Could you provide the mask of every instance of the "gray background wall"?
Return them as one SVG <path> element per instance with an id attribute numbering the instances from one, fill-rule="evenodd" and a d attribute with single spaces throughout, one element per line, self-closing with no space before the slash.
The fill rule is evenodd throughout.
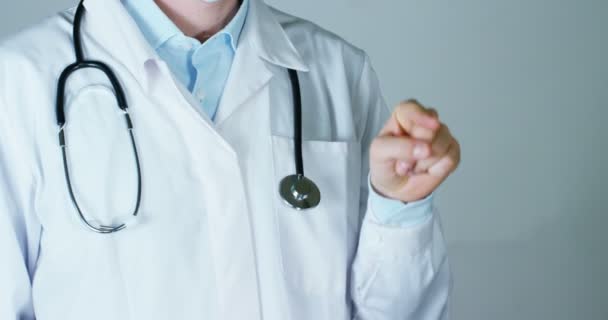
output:
<path id="1" fill-rule="evenodd" d="M 462 168 L 439 191 L 438 205 L 442 213 L 455 276 L 454 319 L 608 319 L 608 205 L 608 134 L 605 128 L 608 115 L 608 0 L 462 0 L 458 1 L 420 0 L 269 0 L 272 5 L 316 22 L 366 50 L 370 54 L 382 82 L 385 96 L 390 104 L 412 96 L 436 108 L 463 144 Z M 76 0 L 31 1 L 3 1 L 0 17 L 0 38 L 51 13 L 74 4 Z"/>

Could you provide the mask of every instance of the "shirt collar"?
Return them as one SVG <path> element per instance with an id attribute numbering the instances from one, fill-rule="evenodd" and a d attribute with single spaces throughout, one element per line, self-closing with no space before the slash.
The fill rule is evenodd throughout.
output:
<path id="1" fill-rule="evenodd" d="M 153 48 L 156 50 L 172 37 L 180 35 L 184 36 L 183 33 L 158 6 L 153 0 L 124 0 L 123 4 L 141 30 L 144 36 Z M 249 5 L 249 0 L 242 0 L 240 7 L 236 14 L 228 24 L 218 33 L 227 35 L 231 41 L 232 49 L 236 50 L 239 38 L 245 22 Z"/>
<path id="2" fill-rule="evenodd" d="M 242 0 L 240 7 L 236 14 L 233 18 L 229 23 L 220 33 L 224 33 L 228 35 L 231 40 L 232 49 L 236 51 L 238 43 L 247 15 L 249 7 L 249 0 Z"/>
<path id="3" fill-rule="evenodd" d="M 142 87 L 146 88 L 148 79 L 147 63 L 162 60 L 145 38 L 132 17 L 127 11 L 121 0 L 83 0 L 87 12 L 83 20 L 82 33 L 86 40 L 84 44 L 85 49 L 90 46 L 105 53 L 108 63 L 113 63 L 124 67 L 136 77 Z M 253 53 L 273 64 L 302 71 L 309 71 L 308 66 L 292 43 L 270 7 L 261 0 L 244 0 L 249 2 L 247 17 L 240 35 L 239 45 L 254 49 L 247 54 Z"/>

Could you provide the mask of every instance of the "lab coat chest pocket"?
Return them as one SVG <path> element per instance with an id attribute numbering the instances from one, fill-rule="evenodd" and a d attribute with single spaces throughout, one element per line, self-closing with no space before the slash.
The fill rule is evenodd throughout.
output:
<path id="1" fill-rule="evenodd" d="M 317 207 L 302 211 L 298 211 L 286 205 L 276 190 L 275 211 L 277 220 L 284 276 L 289 291 L 296 295 L 343 298 L 346 287 L 348 270 L 356 240 L 358 220 L 358 205 L 360 158 L 360 145 L 354 141 L 333 141 L 303 140 L 302 149 L 305 175 L 316 183 L 321 193 L 321 201 Z M 294 174 L 294 139 L 275 135 L 272 139 L 275 181 L 277 186 L 282 177 Z"/>

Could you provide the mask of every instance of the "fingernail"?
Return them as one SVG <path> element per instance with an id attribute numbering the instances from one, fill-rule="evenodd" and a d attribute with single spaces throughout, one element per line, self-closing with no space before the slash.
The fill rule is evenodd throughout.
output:
<path id="1" fill-rule="evenodd" d="M 412 167 L 412 164 L 404 161 L 398 161 L 396 171 L 398 175 L 403 176 L 407 175 L 410 171 Z"/>
<path id="2" fill-rule="evenodd" d="M 418 144 L 414 147 L 413 152 L 413 156 L 418 159 L 423 159 L 427 157 L 428 149 L 425 144 Z"/>

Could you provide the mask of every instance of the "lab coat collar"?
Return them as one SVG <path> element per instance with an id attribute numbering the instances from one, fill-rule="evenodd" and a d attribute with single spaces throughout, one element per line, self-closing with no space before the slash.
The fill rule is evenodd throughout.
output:
<path id="1" fill-rule="evenodd" d="M 106 50 L 109 55 L 114 58 L 116 63 L 125 67 L 137 80 L 143 88 L 148 88 L 148 75 L 147 68 L 150 61 L 160 61 L 162 60 L 151 45 L 147 41 L 143 34 L 120 0 L 84 0 L 83 2 L 86 12 L 83 18 L 83 46 L 85 50 L 85 59 L 101 59 L 97 57 L 87 55 L 87 43 L 94 43 L 103 50 Z"/>
<path id="2" fill-rule="evenodd" d="M 249 21 L 245 27 L 251 29 L 246 40 L 251 41 L 257 49 L 259 56 L 271 63 L 285 68 L 289 68 L 305 72 L 309 71 L 308 67 L 288 37 L 283 28 L 279 23 L 269 7 L 261 0 L 251 0 L 251 9 L 247 18 Z"/>
<path id="3" fill-rule="evenodd" d="M 230 131 L 231 126 L 227 124 L 230 117 L 249 101 L 254 101 L 253 97 L 263 89 L 278 72 L 286 72 L 284 68 L 289 68 L 304 72 L 309 70 L 270 8 L 261 0 L 251 0 L 250 9 L 241 36 L 241 41 L 236 51 L 228 79 L 214 120 L 216 127 L 222 132 Z M 255 113 L 260 109 L 253 108 Z M 233 129 L 239 131 L 238 127 Z"/>
<path id="4" fill-rule="evenodd" d="M 86 12 L 83 23 L 90 29 L 83 31 L 85 41 L 95 41 L 125 66 L 138 80 L 143 87 L 147 89 L 147 76 L 146 65 L 151 61 L 157 62 L 162 60 L 151 45 L 147 41 L 138 27 L 120 0 L 83 0 Z M 249 42 L 253 48 L 252 53 L 256 53 L 265 60 L 276 65 L 301 71 L 309 71 L 307 66 L 268 6 L 261 0 L 251 0 L 250 8 L 241 37 L 243 41 Z M 84 46 L 86 51 L 86 42 Z"/>

